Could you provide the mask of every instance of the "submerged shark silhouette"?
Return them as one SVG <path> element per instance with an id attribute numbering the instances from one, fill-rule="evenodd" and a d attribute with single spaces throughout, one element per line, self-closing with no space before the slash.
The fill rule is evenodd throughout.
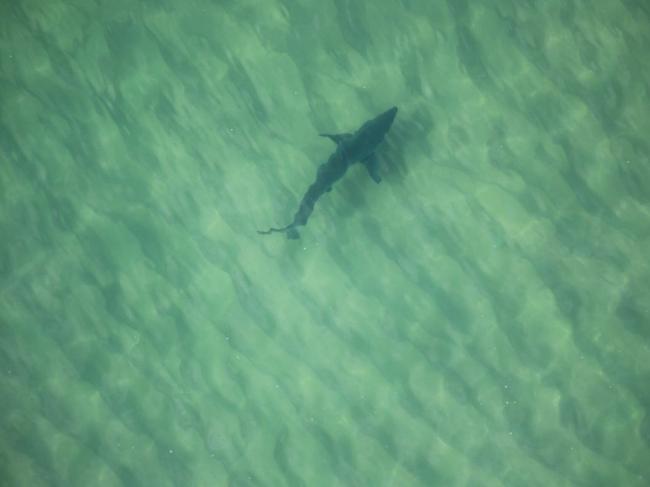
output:
<path id="1" fill-rule="evenodd" d="M 282 228 L 271 228 L 266 231 L 258 231 L 259 234 L 270 234 L 274 232 L 285 232 L 288 239 L 298 239 L 299 235 L 296 227 L 305 225 L 318 199 L 325 193 L 331 191 L 333 184 L 343 177 L 349 166 L 357 162 L 364 164 L 371 178 L 377 183 L 381 181 L 378 168 L 378 161 L 375 151 L 384 138 L 391 126 L 397 113 L 397 107 L 393 107 L 375 118 L 365 122 L 355 133 L 333 134 L 319 134 L 332 140 L 337 144 L 337 148 L 327 161 L 319 166 L 315 182 L 307 190 L 294 217 L 293 222 Z"/>

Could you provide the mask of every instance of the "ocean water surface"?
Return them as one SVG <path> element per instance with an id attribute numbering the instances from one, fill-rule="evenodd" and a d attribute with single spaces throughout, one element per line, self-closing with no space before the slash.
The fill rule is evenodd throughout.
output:
<path id="1" fill-rule="evenodd" d="M 645 1 L 613 1 L 239 0 L 138 1 L 0 0 L 0 486 L 487 486 L 645 486 L 650 484 L 650 189 L 650 9 Z M 318 133 L 347 133 L 395 104 L 399 115 L 377 153 L 383 182 L 375 184 L 359 163 L 319 200 L 298 241 L 255 231 L 289 224 L 305 191 L 336 146 Z"/>

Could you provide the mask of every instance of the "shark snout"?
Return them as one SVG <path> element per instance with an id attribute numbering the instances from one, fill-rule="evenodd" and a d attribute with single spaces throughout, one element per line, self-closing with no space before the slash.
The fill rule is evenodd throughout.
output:
<path id="1" fill-rule="evenodd" d="M 397 113 L 398 109 L 396 106 L 393 106 L 393 107 L 386 111 L 382 116 L 386 117 L 388 119 L 392 122 L 394 119 Z"/>
<path id="2" fill-rule="evenodd" d="M 383 128 L 387 131 L 392 124 L 397 114 L 398 108 L 394 106 L 377 117 L 376 119 Z"/>

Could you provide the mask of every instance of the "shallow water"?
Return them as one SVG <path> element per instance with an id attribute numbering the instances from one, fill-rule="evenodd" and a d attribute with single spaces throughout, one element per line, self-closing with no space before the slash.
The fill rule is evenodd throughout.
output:
<path id="1" fill-rule="evenodd" d="M 330 1 L 34 2 L 0 2 L 0 482 L 8 486 L 212 486 L 216 485 L 397 486 L 641 486 L 650 483 L 650 266 L 650 175 L 649 156 L 650 10 L 644 2 L 515 1 Z M 289 223 L 304 192 L 335 147 L 318 133 L 349 132 L 394 104 L 400 113 L 379 152 L 383 182 L 377 186 L 358 164 L 319 202 L 297 242 L 255 231 Z"/>

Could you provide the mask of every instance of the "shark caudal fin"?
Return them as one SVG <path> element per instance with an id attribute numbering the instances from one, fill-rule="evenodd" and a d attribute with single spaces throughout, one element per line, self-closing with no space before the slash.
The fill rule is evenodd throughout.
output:
<path id="1" fill-rule="evenodd" d="M 257 234 L 266 235 L 271 234 L 277 232 L 279 233 L 284 232 L 289 240 L 290 239 L 294 240 L 300 238 L 300 236 L 294 225 L 292 223 L 286 227 L 280 228 L 271 228 L 266 231 L 257 230 Z"/>

